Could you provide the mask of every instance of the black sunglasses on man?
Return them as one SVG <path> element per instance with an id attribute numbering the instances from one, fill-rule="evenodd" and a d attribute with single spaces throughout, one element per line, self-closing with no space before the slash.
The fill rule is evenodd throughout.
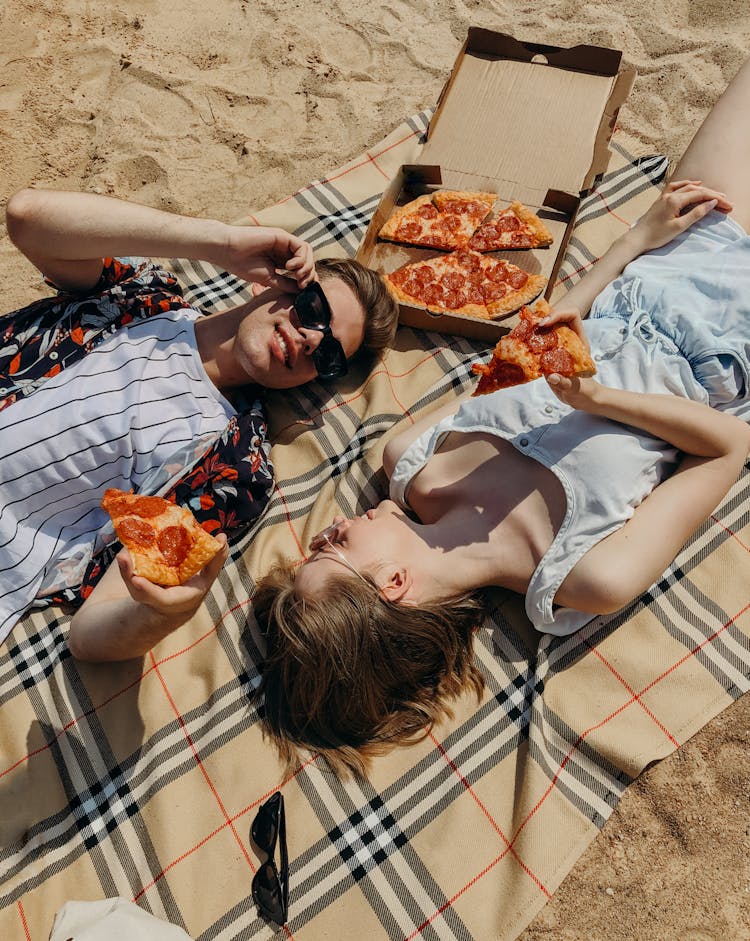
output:
<path id="1" fill-rule="evenodd" d="M 252 881 L 252 895 L 261 913 L 276 924 L 282 925 L 287 921 L 289 880 L 284 802 L 283 795 L 278 790 L 265 802 L 259 808 L 251 827 L 252 840 L 269 858 L 260 865 Z M 280 846 L 280 870 L 274 860 L 277 838 Z"/>
<path id="2" fill-rule="evenodd" d="M 303 328 L 321 331 L 323 336 L 317 348 L 311 354 L 320 380 L 331 380 L 343 377 L 348 371 L 347 359 L 341 343 L 332 333 L 330 325 L 332 315 L 329 303 L 319 283 L 311 282 L 295 296 L 294 307 Z"/>

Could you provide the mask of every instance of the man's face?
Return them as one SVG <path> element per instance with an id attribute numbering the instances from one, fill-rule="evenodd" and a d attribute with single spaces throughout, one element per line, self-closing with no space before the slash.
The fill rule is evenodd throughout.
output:
<path id="1" fill-rule="evenodd" d="M 323 337 L 323 332 L 303 327 L 294 308 L 294 294 L 270 289 L 258 296 L 258 305 L 240 323 L 233 345 L 233 354 L 238 364 L 252 381 L 267 388 L 280 389 L 296 387 L 317 377 L 317 371 L 311 355 Z M 331 331 L 341 344 L 347 357 L 353 356 L 363 342 L 365 317 L 364 311 L 352 289 L 339 278 L 331 278 L 320 282 L 331 309 Z"/>

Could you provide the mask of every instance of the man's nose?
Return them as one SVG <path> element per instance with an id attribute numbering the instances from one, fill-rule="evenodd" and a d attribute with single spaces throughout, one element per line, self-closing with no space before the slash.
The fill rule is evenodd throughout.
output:
<path id="1" fill-rule="evenodd" d="M 322 331 L 300 326 L 297 329 L 303 340 L 303 349 L 305 354 L 309 356 L 317 349 L 321 342 L 324 335 Z"/>

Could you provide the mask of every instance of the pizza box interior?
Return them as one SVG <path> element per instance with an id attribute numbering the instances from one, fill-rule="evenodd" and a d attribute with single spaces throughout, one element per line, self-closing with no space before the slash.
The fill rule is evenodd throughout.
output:
<path id="1" fill-rule="evenodd" d="M 511 36 L 471 27 L 438 103 L 418 165 L 403 166 L 383 195 L 356 256 L 359 261 L 385 274 L 405 264 L 443 254 L 433 250 L 380 241 L 377 234 L 394 208 L 435 189 L 497 192 L 499 208 L 516 199 L 536 211 L 551 231 L 555 242 L 547 249 L 493 253 L 532 273 L 542 273 L 549 281 L 544 296 L 550 295 L 574 222 L 581 195 L 606 168 L 609 157 L 608 145 L 619 109 L 632 88 L 636 71 L 622 67 L 621 51 L 580 45 L 568 49 L 519 41 Z M 494 321 L 449 314 L 433 314 L 423 307 L 401 304 L 400 323 L 410 326 L 495 342 L 518 320 L 517 312 Z"/>

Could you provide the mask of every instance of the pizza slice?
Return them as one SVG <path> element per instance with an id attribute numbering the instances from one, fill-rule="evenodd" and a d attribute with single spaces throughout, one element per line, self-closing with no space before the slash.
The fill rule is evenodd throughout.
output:
<path id="1" fill-rule="evenodd" d="M 502 316 L 506 316 L 536 298 L 544 289 L 547 283 L 547 278 L 540 274 L 531 274 L 510 262 L 500 259 L 487 257 L 477 253 L 480 257 L 484 279 L 483 290 L 489 318 L 494 319 Z"/>
<path id="2" fill-rule="evenodd" d="M 539 301 L 534 310 L 525 307 L 521 310 L 519 323 L 497 343 L 491 359 L 488 364 L 474 363 L 471 370 L 480 377 L 472 396 L 484 395 L 500 389 L 528 382 L 553 373 L 568 377 L 586 377 L 595 374 L 596 368 L 587 346 L 579 336 L 564 323 L 545 328 L 538 326 L 538 321 L 549 315 L 549 305 L 544 301 Z"/>
<path id="3" fill-rule="evenodd" d="M 498 213 L 496 217 L 479 226 L 469 240 L 468 247 L 479 252 L 519 249 L 530 249 L 548 246 L 553 243 L 553 237 L 541 219 L 531 210 L 519 202 L 512 202 L 507 208 Z"/>
<path id="4" fill-rule="evenodd" d="M 466 244 L 483 219 L 489 214 L 496 200 L 496 194 L 481 192 L 455 191 L 438 191 L 432 194 L 425 194 L 402 206 L 396 208 L 379 232 L 379 237 L 390 241 L 450 251 Z"/>
<path id="5" fill-rule="evenodd" d="M 506 315 L 532 300 L 545 288 L 546 278 L 541 275 L 531 275 L 509 262 L 488 258 L 479 253 L 465 249 L 424 261 L 408 264 L 384 276 L 388 287 L 400 303 L 423 307 L 434 313 L 448 313 L 485 319 Z"/>
<path id="6" fill-rule="evenodd" d="M 105 491 L 101 506 L 111 515 L 118 538 L 131 554 L 135 573 L 158 585 L 169 586 L 181 585 L 206 566 L 221 548 L 221 543 L 203 529 L 190 511 L 160 497 L 139 495 L 112 488 Z"/>

